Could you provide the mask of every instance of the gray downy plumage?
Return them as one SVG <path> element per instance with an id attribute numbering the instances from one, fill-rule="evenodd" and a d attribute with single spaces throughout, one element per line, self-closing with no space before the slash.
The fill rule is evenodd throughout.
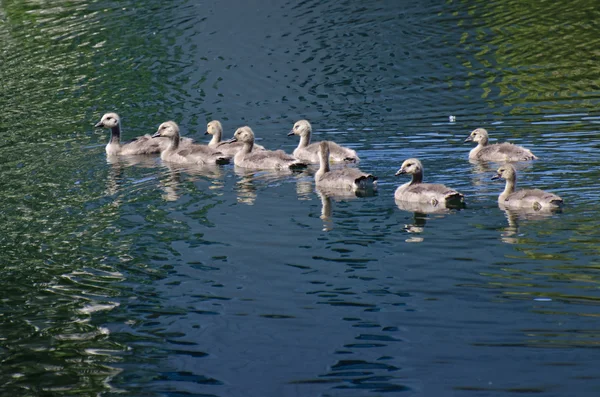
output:
<path id="1" fill-rule="evenodd" d="M 504 191 L 499 195 L 498 200 L 499 206 L 504 208 L 527 209 L 536 211 L 557 209 L 563 206 L 564 203 L 562 198 L 555 194 L 538 189 L 526 189 L 516 190 L 516 169 L 510 164 L 505 164 L 497 170 L 497 174 L 491 178 L 494 180 L 501 179 L 505 179 L 506 182 Z"/>
<path id="2" fill-rule="evenodd" d="M 296 149 L 294 150 L 293 155 L 298 159 L 312 163 L 319 163 L 320 159 L 319 154 L 320 147 L 318 142 L 311 143 L 312 127 L 310 123 L 306 120 L 299 120 L 294 125 L 288 136 L 296 135 L 300 136 L 300 140 Z M 329 143 L 330 159 L 331 162 L 347 162 L 358 163 L 360 160 L 355 151 L 351 149 L 342 146 L 332 141 L 324 141 Z"/>
<path id="3" fill-rule="evenodd" d="M 220 151 L 229 156 L 233 157 L 238 151 L 242 149 L 243 143 L 239 142 L 235 142 L 227 144 L 223 144 L 222 138 L 223 132 L 223 128 L 221 122 L 217 120 L 211 120 L 207 125 L 207 129 L 204 135 L 211 135 L 212 137 L 208 144 L 208 146 L 216 150 Z M 253 147 L 253 151 L 266 150 L 263 146 L 255 143 Z"/>
<path id="4" fill-rule="evenodd" d="M 230 161 L 230 157 L 205 145 L 194 144 L 184 147 L 180 147 L 180 141 L 179 126 L 173 121 L 168 121 L 161 124 L 156 132 L 152 137 L 155 139 L 169 138 L 169 146 L 161 152 L 161 160 L 170 162 L 184 164 L 208 165 L 223 164 L 228 164 Z"/>
<path id="5" fill-rule="evenodd" d="M 326 140 L 319 143 L 320 168 L 315 175 L 315 183 L 319 188 L 330 189 L 338 189 L 352 191 L 372 189 L 376 189 L 377 177 L 373 175 L 365 173 L 356 168 L 350 167 L 334 170 L 330 169 L 329 159 L 330 157 L 329 144 Z"/>
<path id="6" fill-rule="evenodd" d="M 229 140 L 222 142 L 222 145 L 230 144 L 236 142 L 241 142 L 243 145 L 242 149 L 237 152 L 234 157 L 234 164 L 242 168 L 262 170 L 299 170 L 307 168 L 307 163 L 299 160 L 281 150 L 272 151 L 270 150 L 254 150 L 254 143 L 255 137 L 251 128 L 247 126 L 243 126 L 236 130 L 233 137 Z"/>
<path id="7" fill-rule="evenodd" d="M 465 140 L 466 143 L 472 141 L 479 144 L 469 152 L 469 160 L 503 162 L 528 161 L 538 159 L 530 150 L 510 143 L 505 143 L 489 144 L 489 136 L 487 130 L 480 128 L 476 128 Z"/>
<path id="8" fill-rule="evenodd" d="M 105 148 L 107 155 L 139 155 L 156 154 L 167 148 L 170 142 L 169 138 L 156 139 L 152 139 L 152 136 L 148 134 L 137 137 L 129 141 L 121 143 L 121 120 L 117 113 L 111 112 L 103 115 L 101 119 L 95 126 L 95 128 L 106 128 L 111 130 L 111 137 L 109 142 Z M 185 138 L 180 142 L 180 146 L 185 147 L 193 143 L 192 139 Z"/>
<path id="9" fill-rule="evenodd" d="M 412 158 L 404 161 L 401 167 L 395 175 L 395 176 L 406 174 L 412 175 L 411 181 L 398 187 L 395 192 L 394 196 L 396 200 L 412 202 L 417 202 L 428 203 L 435 207 L 462 206 L 464 203 L 464 195 L 444 185 L 440 184 L 423 183 L 423 177 L 424 171 L 421 163 L 417 158 Z"/>

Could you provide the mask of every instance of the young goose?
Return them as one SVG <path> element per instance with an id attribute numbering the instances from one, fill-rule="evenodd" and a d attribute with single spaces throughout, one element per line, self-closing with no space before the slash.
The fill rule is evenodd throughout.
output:
<path id="1" fill-rule="evenodd" d="M 167 121 L 160 125 L 156 133 L 152 136 L 154 139 L 161 138 L 167 138 L 170 142 L 166 149 L 161 151 L 161 160 L 166 161 L 184 164 L 210 165 L 221 164 L 229 164 L 230 158 L 220 152 L 203 145 L 194 144 L 183 148 L 180 147 L 180 137 L 178 124 L 173 121 Z"/>
<path id="2" fill-rule="evenodd" d="M 217 120 L 212 120 L 207 125 L 207 129 L 204 135 L 212 135 L 212 138 L 208 144 L 208 146 L 222 152 L 227 155 L 232 157 L 243 147 L 243 143 L 239 142 L 231 143 L 227 145 L 219 145 L 222 141 L 222 135 L 223 131 L 222 124 Z M 266 149 L 262 146 L 254 143 L 253 150 L 264 150 Z"/>
<path id="3" fill-rule="evenodd" d="M 320 167 L 315 176 L 315 183 L 318 188 L 333 189 L 339 189 L 356 192 L 358 190 L 372 189 L 376 188 L 377 177 L 363 172 L 355 168 L 347 168 L 331 171 L 329 162 L 330 154 L 330 142 L 323 141 L 318 144 L 319 146 Z"/>
<path id="4" fill-rule="evenodd" d="M 237 129 L 232 139 L 222 142 L 221 145 L 230 144 L 234 142 L 241 142 L 243 145 L 242 149 L 237 152 L 234 157 L 234 164 L 239 167 L 243 168 L 254 169 L 294 170 L 307 168 L 307 164 L 287 154 L 281 150 L 274 151 L 268 150 L 262 150 L 260 151 L 254 150 L 254 133 L 250 127 L 246 126 Z"/>
<path id="5" fill-rule="evenodd" d="M 523 209 L 532 209 L 536 211 L 543 210 L 557 209 L 563 205 L 563 200 L 557 195 L 538 189 L 526 189 L 515 191 L 516 181 L 516 170 L 511 164 L 505 164 L 498 169 L 496 175 L 492 177 L 492 180 L 505 179 L 506 183 L 504 191 L 499 195 L 498 200 L 499 205 L 506 208 Z"/>
<path id="6" fill-rule="evenodd" d="M 538 159 L 531 151 L 522 147 L 509 143 L 501 143 L 488 145 L 489 137 L 487 130 L 480 128 L 476 128 L 465 140 L 465 142 L 473 141 L 479 144 L 469 152 L 469 159 L 472 160 L 500 162 L 523 161 L 533 160 Z"/>
<path id="7" fill-rule="evenodd" d="M 95 128 L 111 128 L 111 138 L 105 149 L 108 155 L 131 155 L 152 154 L 159 153 L 168 147 L 170 141 L 168 138 L 158 139 L 153 139 L 149 134 L 135 138 L 128 142 L 121 144 L 120 140 L 121 132 L 121 123 L 119 115 L 113 112 L 104 114 L 99 122 L 95 124 Z M 183 146 L 189 146 L 193 141 L 189 138 L 184 138 L 179 144 Z"/>
<path id="8" fill-rule="evenodd" d="M 436 184 L 422 183 L 423 179 L 423 167 L 421 163 L 418 159 L 412 158 L 404 161 L 401 167 L 395 175 L 409 174 L 412 175 L 412 180 L 396 189 L 395 194 L 395 199 L 402 201 L 430 203 L 433 206 L 461 206 L 464 202 L 464 195 L 458 192 L 441 184 Z"/>
<path id="9" fill-rule="evenodd" d="M 311 163 L 319 163 L 320 159 L 319 152 L 319 142 L 310 143 L 312 130 L 311 124 L 306 120 L 300 120 L 295 123 L 292 129 L 288 134 L 288 136 L 295 135 L 299 135 L 300 139 L 298 147 L 294 150 L 293 155 L 298 159 L 307 161 Z M 325 141 L 329 143 L 330 160 L 334 162 L 358 162 L 359 158 L 354 150 L 341 146 L 332 141 Z"/>

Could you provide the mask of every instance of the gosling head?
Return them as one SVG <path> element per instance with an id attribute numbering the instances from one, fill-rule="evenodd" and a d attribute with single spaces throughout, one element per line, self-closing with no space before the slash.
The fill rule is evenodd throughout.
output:
<path id="1" fill-rule="evenodd" d="M 212 135 L 221 134 L 223 129 L 221 123 L 217 120 L 212 120 L 214 121 L 210 121 L 207 125 L 207 129 L 205 133 L 205 135 Z"/>
<path id="2" fill-rule="evenodd" d="M 250 143 L 254 143 L 254 134 L 252 130 L 249 126 L 244 126 L 237 129 L 234 134 L 232 138 L 228 140 L 222 142 L 222 144 L 227 144 L 235 142 Z"/>
<path id="3" fill-rule="evenodd" d="M 516 178 L 516 171 L 514 167 L 510 164 L 505 164 L 498 169 L 496 173 L 491 179 L 494 180 L 502 179 L 509 180 L 515 180 Z"/>
<path id="4" fill-rule="evenodd" d="M 474 130 L 473 130 L 469 136 L 465 139 L 465 142 L 469 142 L 472 141 L 476 143 L 480 143 L 481 142 L 485 144 L 488 140 L 488 131 L 483 128 L 478 128 Z"/>
<path id="5" fill-rule="evenodd" d="M 112 128 L 116 127 L 120 125 L 120 118 L 118 114 L 113 112 L 109 113 L 107 113 L 103 115 L 100 121 L 96 124 L 95 123 L 95 128 Z"/>
<path id="6" fill-rule="evenodd" d="M 153 135 L 152 136 L 153 138 L 160 137 L 174 137 L 179 136 L 179 128 L 177 124 L 173 121 L 166 121 L 168 122 L 163 122 L 158 128 L 157 132 Z"/>
<path id="7" fill-rule="evenodd" d="M 312 128 L 310 123 L 306 120 L 300 120 L 295 123 L 293 127 L 288 134 L 288 136 L 295 135 L 304 136 L 311 133 L 312 132 Z"/>
<path id="8" fill-rule="evenodd" d="M 422 174 L 423 170 L 423 166 L 419 160 L 415 158 L 411 158 L 404 161 L 400 169 L 396 172 L 395 176 L 406 174 L 414 175 L 417 174 Z"/>

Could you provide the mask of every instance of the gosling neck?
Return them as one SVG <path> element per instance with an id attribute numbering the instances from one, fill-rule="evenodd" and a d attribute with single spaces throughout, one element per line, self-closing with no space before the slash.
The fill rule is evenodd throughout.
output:
<path id="1" fill-rule="evenodd" d="M 179 147 L 180 141 L 180 137 L 179 133 L 176 132 L 170 139 L 171 139 L 169 147 L 168 146 L 167 151 L 171 152 L 176 151 Z"/>
<path id="2" fill-rule="evenodd" d="M 245 154 L 251 153 L 254 145 L 254 141 L 252 140 L 250 141 L 243 142 L 245 143 L 240 151 L 241 152 Z"/>
<path id="3" fill-rule="evenodd" d="M 411 185 L 422 183 L 423 179 L 423 172 L 421 171 L 415 172 L 417 173 L 412 174 L 412 178 L 410 184 Z"/>
<path id="4" fill-rule="evenodd" d="M 479 148 L 480 147 L 484 147 L 487 146 L 489 141 L 489 137 L 485 136 L 483 137 L 481 137 L 478 143 Z"/>
<path id="5" fill-rule="evenodd" d="M 111 137 L 109 143 L 110 144 L 120 144 L 120 140 L 121 130 L 120 124 L 119 122 L 116 126 L 112 127 L 111 128 Z"/>
<path id="6" fill-rule="evenodd" d="M 329 156 L 329 151 L 322 151 L 322 149 L 319 153 L 320 162 L 320 166 L 318 172 L 320 174 L 326 173 L 330 171 Z"/>
<path id="7" fill-rule="evenodd" d="M 307 133 L 300 135 L 300 139 L 299 143 L 298 148 L 303 148 L 307 147 L 310 143 L 311 139 L 311 135 L 309 130 Z"/>
<path id="8" fill-rule="evenodd" d="M 222 137 L 222 132 L 221 130 L 217 130 L 212 136 L 212 137 L 208 145 L 210 146 L 214 146 L 218 145 L 221 141 Z"/>
<path id="9" fill-rule="evenodd" d="M 504 196 L 510 195 L 510 194 L 514 193 L 516 186 L 516 175 L 506 179 L 505 189 L 504 190 L 502 194 Z"/>

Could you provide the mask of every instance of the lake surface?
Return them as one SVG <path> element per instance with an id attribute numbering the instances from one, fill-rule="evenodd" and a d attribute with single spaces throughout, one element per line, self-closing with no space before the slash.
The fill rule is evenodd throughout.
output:
<path id="1" fill-rule="evenodd" d="M 600 299 L 599 134 L 600 70 L 598 56 L 600 12 L 595 1 L 548 2 L 316 1 L 68 1 L 0 0 L 0 157 L 1 161 L 0 284 L 0 392 L 7 396 L 405 396 L 599 395 Z M 177 120 L 184 134 L 202 142 L 207 121 L 221 119 L 228 138 L 237 127 L 250 124 L 262 146 L 292 152 L 298 139 L 286 136 L 296 119 L 310 119 L 316 140 L 329 139 L 357 150 L 361 169 L 379 176 L 378 193 L 365 197 L 323 197 L 313 188 L 314 167 L 300 174 L 247 173 L 228 165 L 207 170 L 163 164 L 158 157 L 107 159 L 104 149 L 110 134 L 92 127 L 109 110 L 122 115 L 124 139 L 154 132 L 161 121 Z M 496 201 L 504 183 L 490 180 L 497 164 L 470 164 L 465 139 L 475 127 L 486 127 L 494 141 L 510 141 L 530 148 L 541 160 L 519 166 L 519 186 L 540 187 L 560 195 L 567 205 L 561 213 L 525 216 L 500 210 Z M 446 213 L 412 213 L 396 206 L 393 190 L 408 177 L 393 175 L 408 157 L 418 157 L 424 164 L 426 181 L 447 184 L 466 194 L 467 208 Z"/>

